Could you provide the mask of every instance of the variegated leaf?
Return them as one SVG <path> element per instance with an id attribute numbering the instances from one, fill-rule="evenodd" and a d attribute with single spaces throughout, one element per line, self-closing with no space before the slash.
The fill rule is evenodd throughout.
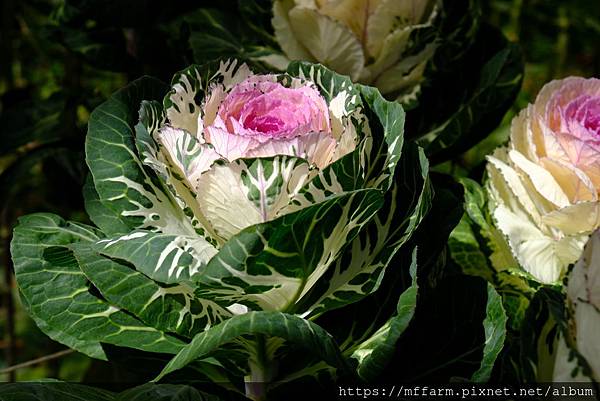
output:
<path id="1" fill-rule="evenodd" d="M 385 195 L 385 202 L 371 221 L 352 242 L 342 257 L 337 259 L 329 273 L 324 276 L 318 286 L 323 287 L 320 291 L 313 291 L 321 296 L 309 298 L 311 302 L 304 307 L 313 317 L 324 312 L 359 300 L 376 290 L 385 273 L 387 266 L 401 246 L 404 245 L 429 209 L 432 196 L 432 190 L 428 176 L 428 163 L 421 148 L 409 143 L 406 148 L 392 188 Z"/>
<path id="2" fill-rule="evenodd" d="M 122 222 L 131 229 L 142 228 L 166 233 L 195 235 L 196 233 L 191 221 L 168 191 L 150 175 L 146 171 L 136 153 L 133 127 L 137 119 L 140 102 L 145 99 L 157 99 L 165 90 L 164 85 L 158 81 L 150 78 L 140 78 L 114 94 L 104 103 L 94 110 L 90 117 L 86 147 L 86 159 L 92 175 L 99 202 L 106 208 L 113 211 Z M 120 233 L 110 230 L 107 235 Z"/>
<path id="3" fill-rule="evenodd" d="M 83 272 L 109 302 L 123 308 L 132 313 L 146 324 L 164 332 L 173 332 L 186 337 L 192 337 L 196 334 L 231 316 L 230 312 L 211 301 L 195 298 L 191 287 L 184 283 L 168 286 L 161 286 L 141 273 L 112 259 L 98 255 L 88 244 L 82 245 L 71 246 Z"/>
<path id="4" fill-rule="evenodd" d="M 88 173 L 83 189 L 83 194 L 85 202 L 85 209 L 92 222 L 105 233 L 123 234 L 128 233 L 130 229 L 120 218 L 120 214 L 100 201 L 99 196 L 95 188 L 92 176 Z"/>
<path id="5" fill-rule="evenodd" d="M 357 371 L 359 376 L 366 380 L 373 380 L 383 370 L 393 355 L 396 343 L 402 334 L 407 328 L 413 317 L 416 309 L 418 287 L 417 278 L 417 252 L 415 248 L 412 255 L 411 264 L 409 270 L 411 279 L 411 285 L 400 295 L 394 315 L 373 334 L 364 341 L 352 348 L 352 357 L 358 361 Z"/>
<path id="6" fill-rule="evenodd" d="M 228 90 L 248 77 L 251 73 L 246 64 L 239 63 L 236 59 L 223 62 L 206 64 L 202 66 L 193 65 L 175 74 L 171 83 L 171 91 L 165 96 L 163 103 L 167 118 L 174 128 L 182 129 L 200 139 L 205 119 L 213 120 L 217 111 L 214 105 L 218 106 Z"/>
<path id="7" fill-rule="evenodd" d="M 191 221 L 192 225 L 198 234 L 204 237 L 211 243 L 216 243 L 215 235 L 199 208 L 194 190 L 195 184 L 200 174 L 210 167 L 213 161 L 218 157 L 212 149 L 202 146 L 196 138 L 184 130 L 177 130 L 170 127 L 159 128 L 165 123 L 162 107 L 158 102 L 143 101 L 140 110 L 140 122 L 135 126 L 136 136 L 136 144 L 140 156 L 143 163 L 154 171 L 168 189 L 170 194 L 184 213 Z"/>
<path id="8" fill-rule="evenodd" d="M 265 224 L 260 224 L 247 228 L 232 238 L 207 265 L 198 281 L 198 296 L 210 298 L 225 305 L 242 304 L 256 310 L 276 310 L 300 312 L 296 306 L 305 297 L 363 227 L 383 204 L 382 193 L 375 189 L 350 192 L 335 196 L 326 201 L 283 216 Z"/>
<path id="9" fill-rule="evenodd" d="M 304 62 L 293 61 L 288 65 L 287 73 L 293 76 L 313 82 L 316 84 L 321 94 L 333 110 L 333 114 L 337 116 L 350 115 L 361 103 L 360 94 L 355 84 L 346 76 L 338 74 L 326 68 L 321 65 Z"/>
<path id="10" fill-rule="evenodd" d="M 66 247 L 76 242 L 93 243 L 99 239 L 99 233 L 93 228 L 77 223 L 67 222 L 57 216 L 49 214 L 36 214 L 23 217 L 15 230 L 11 250 L 15 264 L 15 273 L 20 290 L 29 308 L 30 313 L 44 323 L 39 327 L 46 331 L 56 339 L 83 352 L 90 351 L 89 356 L 104 358 L 104 354 L 99 352 L 97 345 L 102 342 L 154 352 L 175 353 L 181 348 L 182 342 L 142 323 L 113 305 L 94 295 L 90 290 L 90 284 L 72 254 Z"/>
<path id="11" fill-rule="evenodd" d="M 472 375 L 471 380 L 475 382 L 487 382 L 490 378 L 495 363 L 498 356 L 504 347 L 505 338 L 507 333 L 506 328 L 507 317 L 502 302 L 502 298 L 494 288 L 493 284 L 487 283 L 487 287 L 488 298 L 486 308 L 486 317 L 483 323 L 485 331 L 485 344 L 483 352 L 483 357 L 479 369 Z"/>
<path id="12" fill-rule="evenodd" d="M 399 103 L 385 100 L 376 88 L 360 85 L 360 89 L 365 107 L 365 114 L 368 120 L 372 138 L 374 151 L 364 154 L 368 159 L 366 163 L 366 180 L 369 186 L 380 187 L 387 189 L 391 188 L 396 167 L 400 160 L 404 139 L 404 132 L 405 112 Z"/>
<path id="13" fill-rule="evenodd" d="M 179 353 L 171 360 L 155 380 L 160 380 L 166 375 L 187 365 L 193 361 L 207 356 L 224 345 L 245 335 L 256 334 L 281 338 L 319 356 L 322 360 L 346 373 L 350 370 L 350 366 L 341 353 L 333 338 L 327 332 L 317 325 L 309 321 L 293 315 L 277 312 L 263 312 L 249 312 L 232 318 L 198 335 Z M 248 349 L 247 351 L 250 355 L 254 350 Z"/>
<path id="14" fill-rule="evenodd" d="M 364 170 L 360 175 L 365 182 L 367 187 L 384 187 L 389 188 L 395 168 L 401 156 L 404 134 L 404 122 L 405 114 L 400 103 L 387 101 L 375 88 L 354 84 L 347 77 L 336 74 L 322 66 L 303 62 L 292 62 L 288 68 L 288 73 L 314 82 L 328 103 L 332 114 L 339 119 L 343 117 L 352 119 L 361 140 L 368 138 L 368 142 L 361 159 L 361 164 Z M 356 113 L 360 109 L 362 113 Z"/>
<path id="15" fill-rule="evenodd" d="M 134 231 L 129 234 L 119 237 L 99 240 L 93 246 L 97 252 L 106 256 L 123 260 L 134 265 L 136 269 L 155 281 L 170 284 L 188 283 L 198 278 L 208 262 L 218 251 L 201 236 L 181 236 L 143 231 Z"/>
<path id="16" fill-rule="evenodd" d="M 288 156 L 276 156 L 270 158 L 240 159 L 220 165 L 216 165 L 201 176 L 197 183 L 197 190 L 199 194 L 197 202 L 221 243 L 223 243 L 243 229 L 252 225 L 269 221 L 288 211 L 287 206 L 297 193 L 314 174 L 307 161 L 299 158 Z"/>

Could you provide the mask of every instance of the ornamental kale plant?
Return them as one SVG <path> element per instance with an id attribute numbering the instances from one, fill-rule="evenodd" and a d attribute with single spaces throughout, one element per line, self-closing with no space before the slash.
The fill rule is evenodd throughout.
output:
<path id="1" fill-rule="evenodd" d="M 375 88 L 356 84 L 322 66 L 295 62 L 283 74 L 255 75 L 246 65 L 235 61 L 190 67 L 174 75 L 170 90 L 158 80 L 144 76 L 116 93 L 91 114 L 86 142 L 86 160 L 90 173 L 84 191 L 87 212 L 96 227 L 65 220 L 51 213 L 23 216 L 15 230 L 11 249 L 22 300 L 40 328 L 51 338 L 94 358 L 107 359 L 104 343 L 148 352 L 174 355 L 157 379 L 192 363 L 199 377 L 222 383 L 255 399 L 263 399 L 269 382 L 289 380 L 306 375 L 371 375 L 384 367 L 395 342 L 412 317 L 416 293 L 416 262 L 389 264 L 425 216 L 431 200 L 427 160 L 420 148 L 403 140 L 404 111 L 399 103 L 386 101 Z M 336 313 L 377 291 L 390 269 L 410 270 L 412 285 L 401 295 L 388 301 L 403 306 L 368 325 L 359 335 L 337 340 L 315 322 L 322 316 Z M 303 367 L 296 363 L 299 350 L 310 355 Z"/>
<path id="2" fill-rule="evenodd" d="M 598 202 L 598 190 L 600 186 L 600 163 L 598 135 L 600 131 L 600 80 L 572 77 L 554 81 L 544 86 L 534 104 L 525 109 L 512 121 L 510 146 L 496 150 L 493 156 L 489 156 L 488 172 L 490 177 L 488 188 L 492 213 L 499 229 L 506 237 L 514 256 L 522 267 L 537 280 L 544 283 L 555 283 L 562 278 L 568 266 L 579 259 L 589 235 L 600 226 L 600 206 Z"/>

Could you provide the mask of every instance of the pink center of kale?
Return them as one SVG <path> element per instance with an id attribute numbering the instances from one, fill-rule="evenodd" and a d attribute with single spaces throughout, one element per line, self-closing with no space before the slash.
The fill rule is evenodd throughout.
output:
<path id="1" fill-rule="evenodd" d="M 569 103 L 565 109 L 564 114 L 567 120 L 575 121 L 588 130 L 597 135 L 600 136 L 600 96 L 581 95 Z"/>
<path id="2" fill-rule="evenodd" d="M 326 104 L 316 89 L 308 86 L 297 88 L 288 88 L 276 82 L 248 80 L 237 85 L 228 95 L 220 106 L 218 113 L 224 122 L 229 132 L 237 135 L 248 136 L 258 136 L 264 139 L 269 138 L 287 138 L 319 131 L 330 132 Z"/>

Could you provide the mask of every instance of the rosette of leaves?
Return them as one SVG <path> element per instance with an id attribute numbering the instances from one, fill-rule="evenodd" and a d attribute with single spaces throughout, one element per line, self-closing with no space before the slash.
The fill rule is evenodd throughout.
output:
<path id="1" fill-rule="evenodd" d="M 379 317 L 359 333 L 339 341 L 316 323 L 320 317 L 331 315 L 376 293 L 389 271 L 390 261 L 410 237 L 428 210 L 431 196 L 427 161 L 421 149 L 403 140 L 404 113 L 399 103 L 386 101 L 376 89 L 357 84 L 321 66 L 294 62 L 284 74 L 261 76 L 275 86 L 290 89 L 311 86 L 323 102 L 337 146 L 346 149 L 324 164 L 297 144 L 282 154 L 224 158 L 216 141 L 217 133 L 204 123 L 218 111 L 212 106 L 252 74 L 246 66 L 234 61 L 191 67 L 175 75 L 171 88 L 152 78 L 143 77 L 114 94 L 91 114 L 86 144 L 86 160 L 91 173 L 84 189 L 87 211 L 95 227 L 43 213 L 24 216 L 13 233 L 12 254 L 22 301 L 41 329 L 52 338 L 91 357 L 107 359 L 104 343 L 154 353 L 175 355 L 159 377 L 192 363 L 198 376 L 225 384 L 257 400 L 265 395 L 264 383 L 289 380 L 307 375 L 372 375 L 384 367 L 395 342 L 412 317 L 417 294 L 415 257 L 392 267 L 410 272 L 412 280 L 404 294 L 397 286 L 388 295 L 389 315 Z M 324 139 L 318 134 L 311 137 L 319 147 Z"/>

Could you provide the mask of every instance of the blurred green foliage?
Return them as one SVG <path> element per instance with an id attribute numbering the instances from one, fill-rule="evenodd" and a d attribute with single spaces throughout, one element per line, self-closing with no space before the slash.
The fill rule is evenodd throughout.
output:
<path id="1" fill-rule="evenodd" d="M 43 335 L 21 307 L 11 276 L 8 246 L 12 229 L 18 216 L 35 211 L 50 211 L 74 220 L 86 221 L 81 193 L 86 171 L 83 151 L 88 114 L 111 93 L 144 73 L 168 81 L 171 75 L 212 50 L 196 33 L 206 26 L 205 19 L 236 7 L 237 2 L 124 0 L 3 0 L 0 4 L 0 202 L 0 267 L 4 273 L 0 286 L 2 304 L 0 310 L 0 368 L 53 353 L 65 348 Z M 521 45 L 526 61 L 525 76 L 522 89 L 514 105 L 496 130 L 480 135 L 487 138 L 458 158 L 436 167 L 438 171 L 479 179 L 483 173 L 484 156 L 508 139 L 511 118 L 529 102 L 533 101 L 540 88 L 549 80 L 570 75 L 600 76 L 600 6 L 591 0 L 488 0 L 482 2 L 484 19 L 501 29 L 507 37 Z M 26 380 L 45 377 L 74 381 L 95 382 L 116 380 L 117 374 L 107 365 L 73 353 L 61 358 L 17 370 L 16 375 L 2 374 L 0 380 Z M 235 26 L 213 36 L 220 46 L 236 46 L 237 21 L 226 20 L 227 25 Z M 220 9 L 207 14 L 206 6 Z"/>

